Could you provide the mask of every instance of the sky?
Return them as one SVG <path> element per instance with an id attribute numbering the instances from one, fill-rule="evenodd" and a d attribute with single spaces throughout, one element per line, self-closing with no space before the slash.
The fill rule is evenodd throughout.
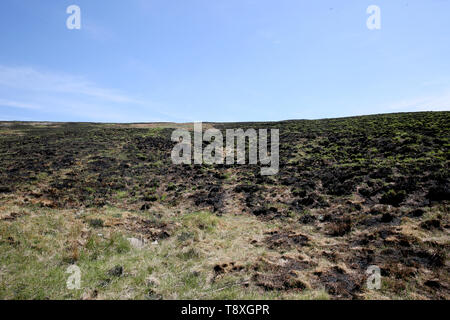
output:
<path id="1" fill-rule="evenodd" d="M 1 0 L 0 5 L 0 120 L 113 122 L 270 121 L 293 119 L 312 119 L 383 113 L 450 109 L 450 0 L 307 0 L 67 0 Z M 65 12 L 69 5 L 78 5 L 81 11 L 81 28 L 70 30 L 65 24 L 70 15 Z M 381 29 L 371 31 L 366 24 L 370 4 L 380 7 Z"/>

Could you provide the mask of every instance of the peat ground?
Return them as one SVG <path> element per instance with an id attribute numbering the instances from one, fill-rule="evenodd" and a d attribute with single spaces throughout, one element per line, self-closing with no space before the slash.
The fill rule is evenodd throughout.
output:
<path id="1" fill-rule="evenodd" d="M 174 143 L 169 140 L 174 128 L 191 126 L 174 124 L 113 124 L 0 122 L 0 298 L 164 298 L 232 298 L 450 299 L 449 247 L 450 153 L 450 112 L 422 112 L 317 120 L 299 120 L 263 123 L 205 123 L 203 127 L 226 128 L 275 128 L 280 130 L 280 170 L 276 176 L 261 176 L 258 165 L 173 165 L 170 156 Z M 78 292 L 65 289 L 65 271 L 72 263 L 86 269 L 84 286 Z M 371 264 L 381 267 L 382 285 L 381 290 L 367 290 L 365 271 Z M 143 245 L 131 245 L 125 238 L 133 238 Z"/>

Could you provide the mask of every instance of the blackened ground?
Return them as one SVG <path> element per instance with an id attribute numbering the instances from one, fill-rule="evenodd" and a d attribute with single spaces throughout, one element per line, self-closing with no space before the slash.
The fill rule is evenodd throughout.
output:
<path id="1" fill-rule="evenodd" d="M 263 221 L 296 217 L 296 224 L 266 235 L 263 245 L 278 252 L 295 249 L 300 252 L 304 246 L 320 246 L 302 232 L 302 228 L 309 227 L 325 239 L 333 239 L 337 244 L 329 249 L 323 248 L 322 257 L 334 265 L 323 271 L 315 271 L 312 276 L 317 281 L 306 285 L 296 274 L 301 270 L 315 268 L 317 263 L 290 257 L 282 264 L 266 264 L 261 259 L 252 279 L 265 290 L 301 290 L 306 287 L 321 285 L 332 295 L 343 298 L 357 298 L 363 285 L 365 268 L 373 264 L 380 265 L 383 274 L 393 282 L 392 287 L 400 292 L 413 284 L 420 294 L 433 298 L 449 298 L 450 283 L 447 254 L 449 247 L 449 225 L 448 205 L 450 197 L 449 159 L 450 155 L 450 112 L 429 112 L 379 115 L 308 121 L 304 120 L 262 123 L 211 123 L 207 125 L 223 130 L 231 128 L 271 128 L 280 130 L 280 170 L 276 176 L 261 177 L 259 165 L 173 165 L 170 156 L 173 145 L 170 136 L 176 125 L 157 126 L 72 123 L 49 124 L 10 122 L 0 123 L 0 200 L 14 197 L 23 203 L 55 208 L 101 207 L 106 205 L 146 211 L 156 204 L 189 211 L 208 210 L 217 214 L 240 213 L 254 215 Z M 141 220 L 138 224 L 139 231 L 153 239 L 162 239 L 171 235 L 162 225 L 155 234 L 151 222 Z"/>

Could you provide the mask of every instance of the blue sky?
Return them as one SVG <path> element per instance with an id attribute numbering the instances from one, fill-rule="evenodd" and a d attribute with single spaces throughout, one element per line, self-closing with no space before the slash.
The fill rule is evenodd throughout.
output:
<path id="1" fill-rule="evenodd" d="M 0 120 L 11 120 L 130 122 L 173 121 L 257 121 L 295 119 L 310 119 L 379 113 L 431 110 L 450 110 L 450 0 L 324 0 L 320 1 L 278 0 L 131 0 L 124 1 L 86 0 L 55 1 L 1 0 L 0 8 Z M 66 29 L 66 8 L 73 3 L 81 8 L 81 30 Z M 367 7 L 373 4 L 381 7 L 381 30 L 370 30 L 366 27 Z"/>

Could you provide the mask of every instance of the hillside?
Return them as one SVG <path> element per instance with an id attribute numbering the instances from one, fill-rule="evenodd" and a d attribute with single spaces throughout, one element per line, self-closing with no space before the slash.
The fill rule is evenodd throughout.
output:
<path id="1" fill-rule="evenodd" d="M 203 128 L 276 128 L 280 130 L 280 172 L 273 176 L 261 176 L 258 165 L 173 165 L 170 156 L 174 143 L 169 139 L 174 128 L 193 128 L 187 124 L 117 124 L 0 122 L 0 299 L 84 298 L 159 299 L 265 298 L 307 299 L 311 298 L 350 299 L 450 299 L 449 229 L 450 171 L 450 111 L 377 115 L 323 120 L 298 120 L 263 123 L 205 123 Z M 65 269 L 74 263 L 81 269 L 82 285 L 79 290 L 67 290 Z M 366 289 L 367 269 L 371 264 L 381 267 L 382 285 L 380 290 Z"/>

